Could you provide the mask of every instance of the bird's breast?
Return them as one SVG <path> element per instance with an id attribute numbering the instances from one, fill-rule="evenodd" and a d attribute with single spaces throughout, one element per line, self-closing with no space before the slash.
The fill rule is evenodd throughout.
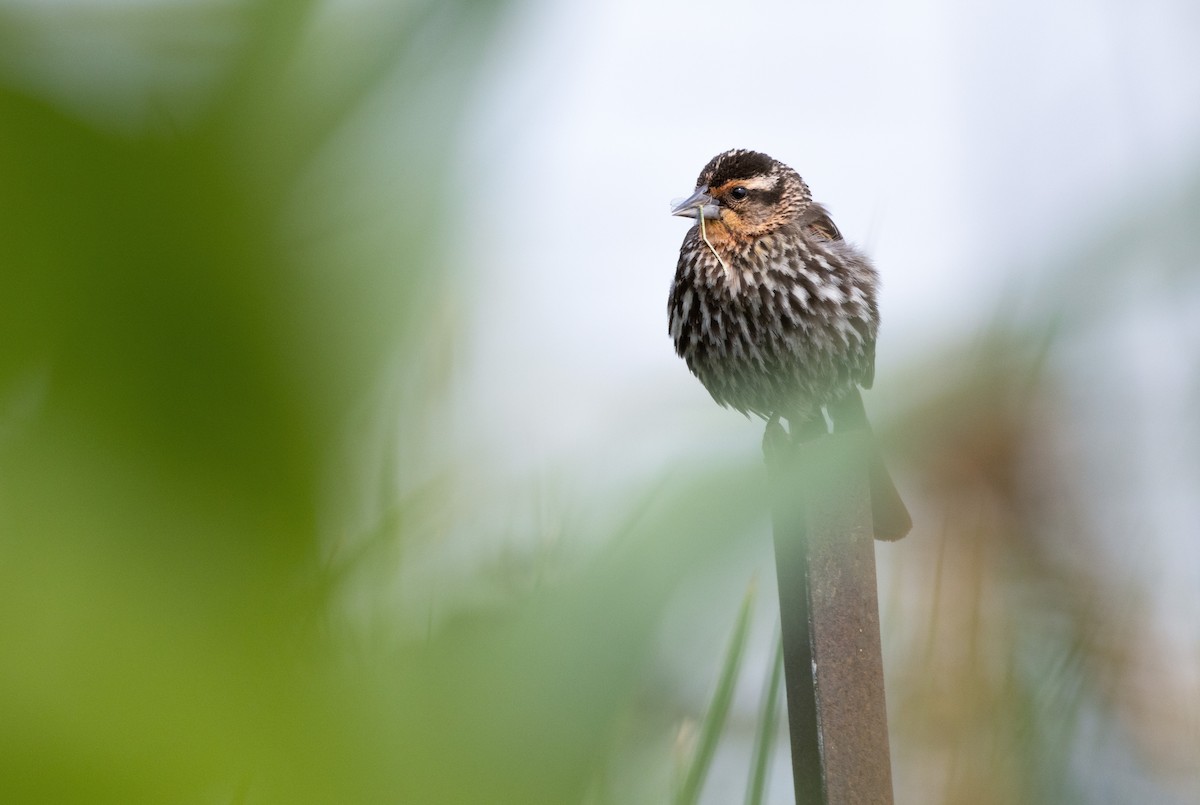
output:
<path id="1" fill-rule="evenodd" d="M 802 239 L 767 235 L 750 241 L 734 251 L 714 250 L 700 239 L 684 245 L 670 299 L 670 331 L 680 355 L 697 364 L 720 362 L 743 363 L 774 373 L 782 367 L 800 370 L 811 363 L 842 363 L 866 352 L 874 340 L 879 320 L 874 299 L 873 268 L 850 247 L 832 247 Z"/>

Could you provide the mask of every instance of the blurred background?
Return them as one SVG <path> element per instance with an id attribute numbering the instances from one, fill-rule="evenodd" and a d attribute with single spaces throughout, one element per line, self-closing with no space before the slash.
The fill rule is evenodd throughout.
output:
<path id="1" fill-rule="evenodd" d="M 947 4 L 607 3 L 338 0 L 3 0 L 0 4 L 0 800 L 7 802 L 791 803 L 785 726 L 761 727 L 778 622 L 758 423 L 717 407 L 671 351 L 665 297 L 686 223 L 667 214 L 711 156 L 733 146 L 765 151 L 797 168 L 847 236 L 873 254 L 884 280 L 877 380 L 866 400 L 917 524 L 907 540 L 877 549 L 893 767 L 897 803 L 1189 803 L 1200 801 L 1200 127 L 1200 11 L 1192 2 Z"/>

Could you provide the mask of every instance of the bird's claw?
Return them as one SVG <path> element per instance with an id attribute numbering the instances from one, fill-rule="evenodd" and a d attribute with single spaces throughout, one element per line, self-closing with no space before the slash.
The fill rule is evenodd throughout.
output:
<path id="1" fill-rule="evenodd" d="M 778 416 L 772 416 L 767 423 L 764 432 L 762 446 L 765 462 L 770 466 L 777 465 L 783 457 L 793 449 L 792 440 L 781 423 Z"/>

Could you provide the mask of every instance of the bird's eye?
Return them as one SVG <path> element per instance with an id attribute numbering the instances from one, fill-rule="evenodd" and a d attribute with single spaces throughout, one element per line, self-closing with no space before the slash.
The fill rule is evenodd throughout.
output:
<path id="1" fill-rule="evenodd" d="M 732 189 L 729 194 L 732 199 L 737 200 L 741 200 L 746 198 L 748 194 L 748 190 L 744 187 L 739 186 Z"/>

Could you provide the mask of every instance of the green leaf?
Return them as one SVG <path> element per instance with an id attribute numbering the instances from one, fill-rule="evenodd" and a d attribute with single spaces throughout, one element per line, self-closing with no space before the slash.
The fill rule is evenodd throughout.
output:
<path id="1" fill-rule="evenodd" d="M 727 649 L 717 687 L 701 728 L 694 756 L 675 800 L 676 805 L 693 805 L 697 802 L 712 761 L 731 705 L 748 634 L 755 593 L 755 584 L 751 583 L 745 595 L 734 631 Z"/>
<path id="2" fill-rule="evenodd" d="M 783 671 L 782 639 L 780 634 L 775 643 L 775 648 L 765 684 L 763 689 L 762 704 L 758 721 L 759 727 L 751 761 L 751 774 L 748 783 L 745 805 L 761 805 L 764 799 L 766 787 L 766 777 L 777 731 L 779 711 L 779 695 Z"/>

